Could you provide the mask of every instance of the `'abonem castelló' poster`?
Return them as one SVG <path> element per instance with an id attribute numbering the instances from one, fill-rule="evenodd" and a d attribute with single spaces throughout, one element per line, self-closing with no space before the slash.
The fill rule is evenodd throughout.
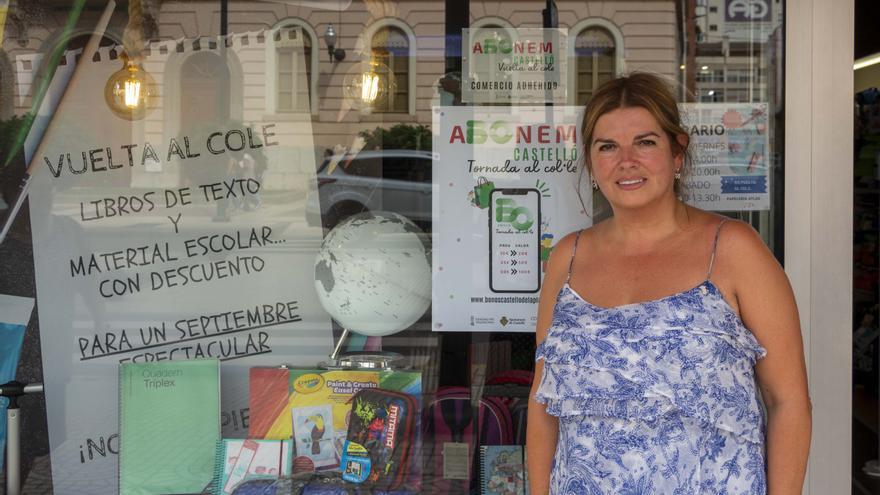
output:
<path id="1" fill-rule="evenodd" d="M 567 29 L 511 28 L 494 26 L 462 30 L 462 101 L 476 104 L 497 103 L 501 102 L 525 104 L 536 104 L 565 101 L 567 73 Z"/>
<path id="2" fill-rule="evenodd" d="M 54 488 L 55 494 L 116 494 L 118 441 L 117 386 L 119 363 L 208 358 L 221 359 L 222 406 L 219 417 L 225 437 L 246 437 L 248 424 L 248 371 L 251 366 L 287 364 L 311 366 L 331 350 L 331 327 L 314 291 L 314 259 L 321 242 L 321 229 L 305 225 L 305 188 L 315 180 L 314 151 L 310 122 L 275 122 L 264 119 L 265 103 L 242 98 L 242 84 L 262 84 L 267 74 L 265 36 L 254 33 L 229 37 L 227 53 L 203 40 L 200 49 L 187 40 L 152 47 L 143 66 L 158 83 L 159 103 L 143 120 L 129 121 L 112 114 L 104 97 L 105 82 L 123 65 L 105 46 L 76 73 L 32 160 L 37 162 L 30 193 L 39 318 Z M 239 76 L 226 81 L 227 97 L 221 80 L 231 72 Z M 64 72 L 76 63 L 71 52 Z"/>
<path id="3" fill-rule="evenodd" d="M 435 154 L 433 169 L 433 251 L 432 330 L 440 331 L 534 331 L 536 321 L 537 303 L 545 266 L 554 245 L 566 234 L 589 225 L 589 207 L 591 200 L 588 176 L 581 174 L 582 162 L 579 123 L 581 107 L 563 106 L 559 107 L 435 107 L 433 118 L 433 147 Z"/>

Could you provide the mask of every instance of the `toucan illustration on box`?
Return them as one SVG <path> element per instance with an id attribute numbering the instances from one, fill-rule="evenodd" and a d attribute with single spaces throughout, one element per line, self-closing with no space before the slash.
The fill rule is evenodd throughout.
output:
<path id="1" fill-rule="evenodd" d="M 313 426 L 311 432 L 311 454 L 316 455 L 320 454 L 320 441 L 325 433 L 324 418 L 319 414 L 308 416 L 306 423 L 312 423 Z"/>

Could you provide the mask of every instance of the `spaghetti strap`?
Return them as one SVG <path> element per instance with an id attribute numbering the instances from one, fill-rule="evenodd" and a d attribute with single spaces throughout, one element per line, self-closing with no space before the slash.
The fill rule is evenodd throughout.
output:
<path id="1" fill-rule="evenodd" d="M 720 235 L 721 229 L 724 224 L 729 219 L 723 218 L 719 223 L 717 227 L 714 239 L 713 246 L 710 259 L 709 264 L 706 280 L 710 280 L 712 272 L 716 255 L 718 242 Z"/>
<path id="2" fill-rule="evenodd" d="M 569 282 L 572 274 L 572 270 L 574 258 L 576 253 L 578 242 L 581 234 L 584 230 L 579 230 L 576 236 L 571 254 L 566 281 L 566 285 Z"/>

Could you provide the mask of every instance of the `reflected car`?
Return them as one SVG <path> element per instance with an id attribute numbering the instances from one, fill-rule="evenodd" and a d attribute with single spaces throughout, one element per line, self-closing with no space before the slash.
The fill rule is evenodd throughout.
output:
<path id="1" fill-rule="evenodd" d="M 327 157 L 317 169 L 317 191 L 310 191 L 306 206 L 306 220 L 309 225 L 331 229 L 348 217 L 366 211 L 391 211 L 407 217 L 424 230 L 430 231 L 431 219 L 432 186 L 431 181 L 432 153 L 425 151 L 401 150 L 361 151 L 355 155 L 346 154 Z"/>

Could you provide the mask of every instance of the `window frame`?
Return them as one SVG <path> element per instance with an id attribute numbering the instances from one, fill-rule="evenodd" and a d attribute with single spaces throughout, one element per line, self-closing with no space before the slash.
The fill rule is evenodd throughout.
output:
<path id="1" fill-rule="evenodd" d="M 270 115 L 281 116 L 301 116 L 312 115 L 317 116 L 319 112 L 318 103 L 317 87 L 319 60 L 317 32 L 305 20 L 297 17 L 287 17 L 276 23 L 267 33 L 266 54 L 266 73 L 272 75 L 266 79 L 265 91 L 266 113 Z M 309 63 L 309 69 L 311 73 L 311 80 L 308 79 L 309 111 L 303 111 L 294 104 L 294 110 L 278 109 L 278 81 L 279 77 L 278 48 L 275 38 L 277 32 L 283 28 L 295 27 L 300 28 L 304 38 L 308 37 L 311 44 L 310 51 L 311 59 Z M 294 86 L 294 97 L 298 91 Z"/>
<path id="2" fill-rule="evenodd" d="M 615 65 L 614 70 L 614 77 L 622 76 L 626 72 L 624 56 L 625 51 L 624 38 L 620 28 L 608 20 L 603 18 L 593 17 L 581 20 L 569 28 L 569 41 L 567 44 L 567 55 L 569 63 L 567 100 L 570 105 L 576 105 L 584 103 L 577 101 L 577 56 L 575 50 L 575 42 L 579 34 L 586 30 L 593 28 L 598 28 L 603 29 L 609 33 L 613 39 L 615 56 L 614 61 Z"/>
<path id="3" fill-rule="evenodd" d="M 371 108 L 361 108 L 361 114 L 394 115 L 416 115 L 416 81 L 417 77 L 416 68 L 416 59 L 417 51 L 415 34 L 411 27 L 401 20 L 397 18 L 386 17 L 375 21 L 364 30 L 361 40 L 361 52 L 364 57 L 372 57 L 373 38 L 383 27 L 390 27 L 400 29 L 407 38 L 409 44 L 408 48 L 407 79 L 407 112 L 384 111 L 375 113 Z"/>

